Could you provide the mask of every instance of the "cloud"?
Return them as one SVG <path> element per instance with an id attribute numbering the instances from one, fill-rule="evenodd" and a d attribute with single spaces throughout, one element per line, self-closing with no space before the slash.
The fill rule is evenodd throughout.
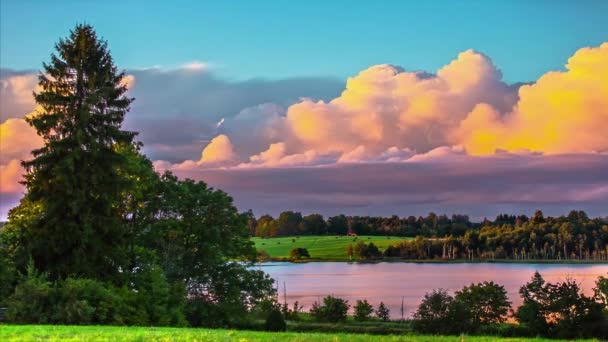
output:
<path id="1" fill-rule="evenodd" d="M 163 170 L 172 168 L 175 169 L 188 169 L 200 167 L 204 168 L 219 167 L 234 162 L 236 157 L 233 146 L 229 138 L 225 134 L 220 134 L 212 139 L 202 151 L 200 159 L 197 161 L 187 160 L 174 166 L 170 163 L 165 161 L 158 161 L 155 165 L 157 168 Z"/>
<path id="2" fill-rule="evenodd" d="M 30 151 L 43 145 L 42 140 L 36 133 L 34 129 L 22 119 L 17 119 L 11 118 L 0 124 L 0 193 L 21 193 L 23 186 L 19 183 L 22 179 L 24 171 L 21 166 L 21 160 L 29 159 L 31 156 Z"/>
<path id="3" fill-rule="evenodd" d="M 125 83 L 135 100 L 125 123 L 125 128 L 140 131 L 145 150 L 158 170 L 173 170 L 180 175 L 204 180 L 232 193 L 241 209 L 254 208 L 256 212 L 288 209 L 372 213 L 398 213 L 399 208 L 427 209 L 432 208 L 485 208 L 492 212 L 504 209 L 553 208 L 574 205 L 598 212 L 608 199 L 608 184 L 603 170 L 607 170 L 608 129 L 608 42 L 598 47 L 582 48 L 569 59 L 564 71 L 550 71 L 531 84 L 508 84 L 502 81 L 502 74 L 487 55 L 471 50 L 464 51 L 433 73 L 409 70 L 386 64 L 371 66 L 347 80 L 345 85 L 329 78 L 304 78 L 284 80 L 225 80 L 205 65 L 184 66 L 173 70 L 150 69 L 130 70 Z M 35 108 L 25 95 L 33 90 L 32 74 L 4 71 L 0 75 L 2 95 L 12 97 L 0 107 L 3 127 L 1 164 L 7 175 L 16 175 L 16 161 L 37 144 L 21 117 Z"/>
<path id="4" fill-rule="evenodd" d="M 263 121 L 265 116 L 262 109 L 256 109 L 265 104 L 269 106 L 285 107 L 297 102 L 302 96 L 318 99 L 327 99 L 335 96 L 339 93 L 342 83 L 331 78 L 315 77 L 278 80 L 255 79 L 245 80 L 228 80 L 223 78 L 212 68 L 199 68 L 194 70 L 190 67 L 171 70 L 156 69 L 128 70 L 135 80 L 135 84 L 128 94 L 135 98 L 130 112 L 126 119 L 125 128 L 140 131 L 139 139 L 144 142 L 144 150 L 150 158 L 179 162 L 188 159 L 192 159 L 199 154 L 207 141 L 218 134 L 232 132 L 229 136 L 234 141 L 237 148 L 242 145 L 238 136 L 244 135 L 241 131 L 234 128 L 243 124 L 243 112 L 250 108 L 248 121 Z M 226 120 L 224 124 L 217 128 L 217 123 L 222 119 Z M 249 150 L 251 154 L 261 152 Z M 267 141 L 264 149 L 269 146 Z M 260 117 L 255 116 L 260 113 Z"/>
<path id="5" fill-rule="evenodd" d="M 8 119 L 0 125 L 0 164 L 5 164 L 14 159 L 25 159 L 29 157 L 31 150 L 42 146 L 42 139 L 37 135 L 35 130 L 23 119 Z"/>
<path id="6" fill-rule="evenodd" d="M 176 170 L 178 176 L 204 180 L 212 186 L 220 188 L 231 194 L 241 210 L 253 209 L 257 215 L 267 213 L 276 214 L 284 210 L 298 210 L 306 213 L 317 212 L 327 215 L 342 213 L 369 215 L 418 215 L 434 211 L 443 213 L 464 212 L 479 218 L 505 212 L 530 214 L 537 208 L 545 210 L 551 215 L 563 214 L 565 210 L 578 209 L 586 210 L 592 215 L 605 215 L 605 204 L 608 200 L 608 181 L 604 170 L 608 170 L 608 154 L 579 154 L 557 155 L 518 154 L 504 153 L 488 156 L 472 156 L 455 149 L 443 149 L 427 154 L 426 158 L 414 158 L 408 162 L 386 163 L 387 162 L 328 165 L 317 167 L 275 167 Z"/>
<path id="7" fill-rule="evenodd" d="M 579 49 L 568 61 L 565 71 L 548 72 L 533 84 L 522 86 L 519 90 L 519 100 L 512 111 L 503 116 L 498 113 L 494 107 L 483 104 L 478 105 L 461 124 L 456 134 L 469 153 L 480 154 L 488 154 L 500 149 L 511 151 L 522 150 L 529 150 L 552 154 L 565 153 L 575 153 L 595 151 L 608 151 L 608 42 L 598 47 Z"/>
<path id="8" fill-rule="evenodd" d="M 35 73 L 26 71 L 22 72 L 17 72 L 6 69 L 0 69 L 0 123 L 10 118 L 22 118 L 27 114 L 33 111 L 36 106 L 33 96 L 33 91 L 36 90 L 38 79 Z"/>

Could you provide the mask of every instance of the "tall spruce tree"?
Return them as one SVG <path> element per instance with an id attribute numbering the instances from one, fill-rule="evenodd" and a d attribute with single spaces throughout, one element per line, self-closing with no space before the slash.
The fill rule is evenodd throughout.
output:
<path id="1" fill-rule="evenodd" d="M 119 170 L 126 164 L 125 156 L 116 151 L 118 146 L 132 144 L 135 133 L 122 130 L 121 125 L 132 99 L 125 96 L 124 72 L 118 72 L 107 46 L 107 42 L 98 38 L 93 28 L 88 25 L 78 25 L 67 38 L 59 40 L 55 47 L 56 53 L 51 55 L 50 63 L 44 63 L 44 72 L 39 75 L 40 92 L 33 94 L 40 109 L 38 114 L 29 117 L 27 121 L 44 140 L 44 146 L 32 152 L 34 159 L 22 163 L 26 170 L 25 181 L 27 192 L 20 206 L 35 206 L 39 208 L 39 217 L 19 229 L 25 229 L 23 242 L 36 267 L 54 278 L 76 275 L 107 279 L 119 272 L 124 256 L 124 233 L 119 210 L 120 197 L 132 184 Z M 12 218 L 18 220 L 20 208 L 16 207 L 11 213 Z"/>

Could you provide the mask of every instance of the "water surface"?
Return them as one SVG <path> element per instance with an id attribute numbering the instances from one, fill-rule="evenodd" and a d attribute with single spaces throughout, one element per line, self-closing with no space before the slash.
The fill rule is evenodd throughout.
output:
<path id="1" fill-rule="evenodd" d="M 591 294 L 597 278 L 601 275 L 608 276 L 608 264 L 505 264 L 483 263 L 458 263 L 454 264 L 440 263 L 387 263 L 365 264 L 338 262 L 319 262 L 303 263 L 274 262 L 262 264 L 256 267 L 266 272 L 279 283 L 280 302 L 283 302 L 285 284 L 288 304 L 297 300 L 307 311 L 313 302 L 329 294 L 347 299 L 352 306 L 357 299 L 366 299 L 375 306 L 382 301 L 389 306 L 393 318 L 397 319 L 401 317 L 400 308 L 403 297 L 406 318 L 414 311 L 425 293 L 437 288 L 442 288 L 451 293 L 469 284 L 484 281 L 493 281 L 504 286 L 514 306 L 522 303 L 518 293 L 519 288 L 528 281 L 537 269 L 548 282 L 564 281 L 568 277 L 574 278 L 580 285 L 586 294 Z"/>

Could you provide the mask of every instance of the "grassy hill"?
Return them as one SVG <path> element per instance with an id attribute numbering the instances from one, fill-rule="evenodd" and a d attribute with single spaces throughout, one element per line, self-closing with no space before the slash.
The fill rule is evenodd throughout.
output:
<path id="1" fill-rule="evenodd" d="M 380 248 L 380 250 L 384 250 L 388 246 L 410 238 L 397 237 L 375 236 L 359 236 L 355 237 L 347 236 L 302 236 L 300 237 L 262 238 L 251 238 L 255 244 L 256 249 L 265 251 L 273 258 L 286 258 L 293 248 L 306 248 L 313 259 L 340 260 L 348 260 L 346 253 L 346 249 L 349 244 L 354 244 L 358 241 L 363 241 L 366 243 L 372 242 Z"/>
<path id="2" fill-rule="evenodd" d="M 246 342 L 265 341 L 310 342 L 340 341 L 357 342 L 395 342 L 399 341 L 422 342 L 455 342 L 466 341 L 475 342 L 498 341 L 510 342 L 521 341 L 559 341 L 555 340 L 522 338 L 508 338 L 473 336 L 431 336 L 409 335 L 392 335 L 384 336 L 357 334 L 326 333 L 274 333 L 251 331 L 218 330 L 190 328 L 123 327 L 101 326 L 49 326 L 39 325 L 35 326 L 21 325 L 0 325 L 0 341 L 125 341 L 184 341 L 227 342 L 231 341 Z"/>

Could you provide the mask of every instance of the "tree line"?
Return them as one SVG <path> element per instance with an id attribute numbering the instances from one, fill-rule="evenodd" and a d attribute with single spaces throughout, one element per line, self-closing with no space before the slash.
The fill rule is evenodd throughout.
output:
<path id="1" fill-rule="evenodd" d="M 248 223 L 251 235 L 266 237 L 301 235 L 347 235 L 345 234 L 415 237 L 412 241 L 403 241 L 380 252 L 374 244 L 367 245 L 360 241 L 348 247 L 347 255 L 367 259 L 387 257 L 415 260 L 443 259 L 448 260 L 494 260 L 499 259 L 524 260 L 575 260 L 608 261 L 608 218 L 591 218 L 583 211 L 572 211 L 567 215 L 556 217 L 545 217 L 541 211 L 537 211 L 533 217 L 529 218 L 524 215 L 499 215 L 492 221 L 486 219 L 480 223 L 473 223 L 464 215 L 453 215 L 451 219 L 444 215 L 436 215 L 432 213 L 425 217 L 402 219 L 396 216 L 386 218 L 376 217 L 346 216 L 342 215 L 331 217 L 326 220 L 319 213 L 304 216 L 296 212 L 288 211 L 280 214 L 276 220 L 267 214 L 256 220 L 250 211 Z"/>
<path id="2" fill-rule="evenodd" d="M 402 307 L 402 319 L 396 322 L 409 325 L 410 329 L 418 333 L 450 335 L 469 334 L 510 337 L 532 337 L 539 336 L 557 338 L 608 338 L 608 278 L 601 276 L 597 279 L 591 295 L 585 295 L 575 281 L 570 279 L 555 283 L 546 282 L 539 273 L 535 272 L 530 281 L 520 287 L 519 294 L 523 303 L 517 308 L 513 307 L 503 286 L 491 281 L 470 284 L 452 294 L 441 288 L 432 290 L 426 293 L 410 319 L 404 320 Z M 352 307 L 348 300 L 330 295 L 319 301 L 315 301 L 309 311 L 310 316 L 315 322 L 336 323 L 346 323 L 351 306 L 353 319 L 357 322 L 376 321 L 380 327 L 385 322 L 391 322 L 389 308 L 381 301 L 376 309 L 366 300 L 357 300 Z M 287 303 L 279 304 L 276 300 L 271 303 L 274 307 L 275 314 L 268 317 L 265 325 L 277 330 L 286 330 L 284 319 L 299 321 L 303 319 L 302 308 L 296 301 L 291 309 Z M 510 319 L 518 323 L 506 323 Z"/>
<path id="3" fill-rule="evenodd" d="M 413 216 L 402 218 L 395 215 L 390 217 L 354 216 L 337 215 L 325 219 L 321 214 L 312 214 L 303 216 L 300 212 L 288 211 L 282 212 L 276 219 L 267 214 L 257 218 L 249 211 L 248 227 L 252 236 L 263 237 L 274 237 L 300 235 L 344 235 L 348 234 L 367 235 L 398 236 L 411 237 L 420 236 L 431 237 L 451 235 L 460 236 L 470 229 L 478 227 L 482 224 L 471 222 L 467 215 L 455 215 L 449 216 L 431 213 L 425 217 L 421 216 L 417 217 Z M 520 220 L 528 220 L 523 215 Z"/>

